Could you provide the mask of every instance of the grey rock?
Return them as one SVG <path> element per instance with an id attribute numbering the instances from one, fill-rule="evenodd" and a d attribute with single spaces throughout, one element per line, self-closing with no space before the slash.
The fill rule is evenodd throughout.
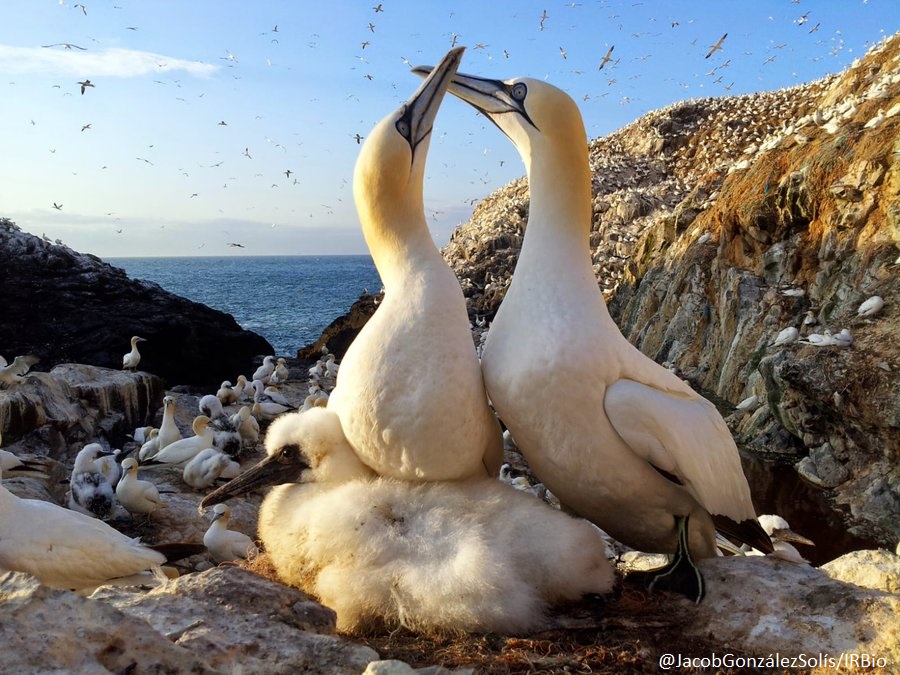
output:
<path id="1" fill-rule="evenodd" d="M 844 555 L 821 566 L 821 570 L 831 578 L 868 589 L 876 590 L 896 595 L 900 593 L 900 554 L 883 549 L 855 551 Z"/>

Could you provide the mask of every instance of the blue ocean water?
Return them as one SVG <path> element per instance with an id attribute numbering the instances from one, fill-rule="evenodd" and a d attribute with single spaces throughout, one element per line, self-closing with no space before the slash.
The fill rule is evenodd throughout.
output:
<path id="1" fill-rule="evenodd" d="M 374 293 L 380 290 L 381 282 L 371 258 L 366 256 L 235 256 L 229 257 L 107 258 L 106 262 L 125 270 L 129 277 L 155 282 L 168 291 L 232 315 L 239 325 L 266 338 L 279 355 L 293 356 L 298 349 L 317 340 L 324 328 L 336 318 L 345 313 L 364 290 Z"/>

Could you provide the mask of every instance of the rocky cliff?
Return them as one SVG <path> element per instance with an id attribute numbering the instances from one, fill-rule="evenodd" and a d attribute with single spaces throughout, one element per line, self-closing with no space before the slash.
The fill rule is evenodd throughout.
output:
<path id="1" fill-rule="evenodd" d="M 121 369 L 123 354 L 129 351 L 129 339 L 136 334 L 148 340 L 140 344 L 142 359 L 139 368 L 163 377 L 171 384 L 216 385 L 240 372 L 252 371 L 255 356 L 274 353 L 266 339 L 242 329 L 229 315 L 169 293 L 154 283 L 129 279 L 123 270 L 110 266 L 94 256 L 76 252 L 63 245 L 25 233 L 7 219 L 0 219 L 0 306 L 4 307 L 0 328 L 0 352 L 8 359 L 20 354 L 35 354 L 41 358 L 40 371 L 59 363 L 72 362 Z"/>
<path id="2" fill-rule="evenodd" d="M 735 433 L 756 452 L 796 463 L 803 476 L 832 491 L 839 505 L 848 506 L 854 528 L 891 545 L 900 537 L 900 472 L 900 397 L 897 294 L 900 234 L 900 36 L 894 35 L 840 74 L 790 89 L 736 97 L 693 100 L 650 113 L 625 128 L 589 144 L 593 181 L 593 223 L 589 245 L 599 285 L 622 332 L 647 355 L 673 368 L 695 387 L 732 411 L 737 403 L 757 395 L 757 407 L 731 419 Z M 528 184 L 524 177 L 481 201 L 470 220 L 455 232 L 443 253 L 461 280 L 472 318 L 493 316 L 503 297 L 515 267 L 528 216 Z M 850 348 L 812 346 L 800 342 L 773 348 L 774 337 L 788 326 L 800 327 L 801 336 L 848 328 L 856 339 Z M 858 305 L 876 293 L 887 302 L 882 312 L 870 318 L 857 318 Z"/>

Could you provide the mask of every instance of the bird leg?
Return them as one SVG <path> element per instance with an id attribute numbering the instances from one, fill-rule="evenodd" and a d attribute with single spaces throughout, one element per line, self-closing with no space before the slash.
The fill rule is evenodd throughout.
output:
<path id="1" fill-rule="evenodd" d="M 660 568 L 643 572 L 632 573 L 628 576 L 644 580 L 649 590 L 666 590 L 679 593 L 698 603 L 703 599 L 705 592 L 705 584 L 700 571 L 690 557 L 688 545 L 688 528 L 689 516 L 676 516 L 677 538 L 677 546 L 675 554 L 670 563 Z"/>

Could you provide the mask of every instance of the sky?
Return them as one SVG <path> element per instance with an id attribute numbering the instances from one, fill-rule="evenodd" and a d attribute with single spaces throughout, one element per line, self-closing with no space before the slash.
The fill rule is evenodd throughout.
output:
<path id="1" fill-rule="evenodd" d="M 652 110 L 690 98 L 746 94 L 801 84 L 841 70 L 900 27 L 900 3 L 896 0 L 584 0 L 580 2 L 373 0 L 315 2 L 210 0 L 4 0 L 0 36 L 0 213 L 25 230 L 101 257 L 144 256 L 363 254 L 367 252 L 352 200 L 352 174 L 362 137 L 413 93 L 421 81 L 408 72 L 411 66 L 436 63 L 453 44 L 467 47 L 459 72 L 501 79 L 524 76 L 546 79 L 568 92 L 581 107 L 589 138 L 607 135 Z M 519 157 L 503 135 L 470 107 L 448 95 L 436 120 L 426 171 L 426 215 L 436 244 L 444 245 L 455 227 L 467 221 L 477 201 L 525 173 Z M 718 51 L 706 59 L 711 46 L 727 33 Z M 610 61 L 598 68 L 611 47 Z"/>

